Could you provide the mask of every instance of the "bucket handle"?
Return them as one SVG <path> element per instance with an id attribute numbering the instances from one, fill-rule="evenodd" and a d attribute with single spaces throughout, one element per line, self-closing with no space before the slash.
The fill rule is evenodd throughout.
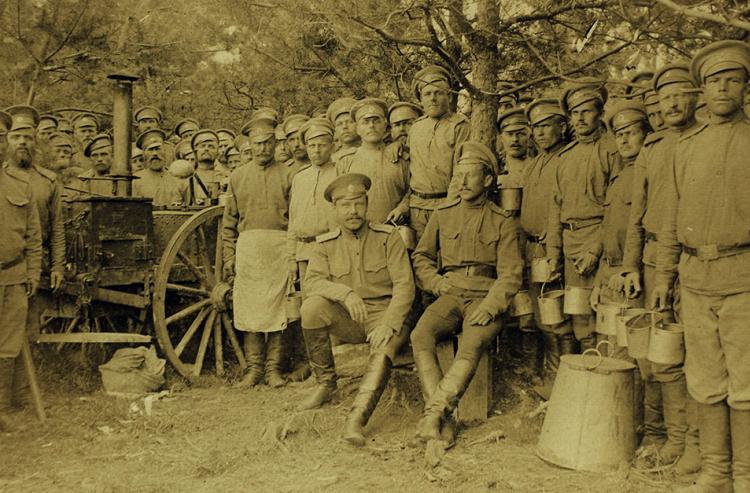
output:
<path id="1" fill-rule="evenodd" d="M 608 353 L 613 346 L 613 345 L 609 340 L 605 339 L 602 339 L 596 346 L 596 351 L 597 351 L 601 354 L 600 346 L 603 344 L 607 345 L 608 347 Z"/>
<path id="2" fill-rule="evenodd" d="M 588 348 L 580 355 L 584 357 L 587 353 L 591 353 L 595 354 L 598 358 L 597 362 L 593 366 L 586 364 L 583 366 L 588 370 L 594 370 L 598 368 L 602 364 L 604 357 L 598 349 L 593 348 Z M 604 342 L 606 341 L 601 341 Z M 598 348 L 598 344 L 597 347 Z"/>

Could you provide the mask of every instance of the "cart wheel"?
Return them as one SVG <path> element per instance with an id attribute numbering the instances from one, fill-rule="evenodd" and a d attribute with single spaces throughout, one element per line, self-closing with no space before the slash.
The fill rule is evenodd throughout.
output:
<path id="1" fill-rule="evenodd" d="M 212 348 L 217 376 L 224 374 L 224 340 L 229 341 L 241 368 L 246 366 L 243 354 L 226 307 L 212 302 L 211 293 L 222 280 L 222 267 L 221 229 L 223 206 L 213 206 L 200 211 L 186 221 L 176 232 L 167 245 L 157 267 L 153 297 L 153 316 L 155 332 L 161 349 L 179 374 L 189 379 L 200 377 L 208 351 Z"/>

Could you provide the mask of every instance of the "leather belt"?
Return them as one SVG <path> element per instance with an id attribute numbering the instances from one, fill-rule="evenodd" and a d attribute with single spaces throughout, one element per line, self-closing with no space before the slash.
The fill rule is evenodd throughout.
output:
<path id="1" fill-rule="evenodd" d="M 316 241 L 316 236 L 311 236 L 307 237 L 299 237 L 298 236 L 297 241 L 305 243 L 311 243 Z"/>
<path id="2" fill-rule="evenodd" d="M 496 268 L 485 264 L 477 264 L 473 265 L 450 267 L 444 270 L 448 272 L 456 272 L 467 276 L 468 277 L 475 276 L 496 279 L 497 275 Z"/>
<path id="3" fill-rule="evenodd" d="M 622 258 L 614 258 L 606 257 L 602 256 L 601 261 L 607 264 L 608 266 L 613 267 L 622 266 L 623 262 Z"/>
<path id="4" fill-rule="evenodd" d="M 0 262 L 0 270 L 5 270 L 15 266 L 19 264 L 24 261 L 24 257 L 25 256 L 21 255 L 16 258 L 7 262 Z"/>
<path id="5" fill-rule="evenodd" d="M 750 244 L 744 244 L 742 245 L 723 246 L 715 245 L 704 245 L 696 248 L 684 246 L 683 245 L 682 250 L 689 255 L 696 257 L 700 260 L 708 261 L 735 255 L 746 252 L 750 252 Z"/>
<path id="6" fill-rule="evenodd" d="M 645 241 L 657 241 L 657 237 L 655 233 L 650 233 L 652 232 L 645 231 Z"/>
<path id="7" fill-rule="evenodd" d="M 587 219 L 581 220 L 577 220 L 566 222 L 561 222 L 563 229 L 567 229 L 573 231 L 577 230 L 598 224 L 602 222 L 601 216 L 596 218 Z"/>
<path id="8" fill-rule="evenodd" d="M 431 193 L 424 193 L 418 192 L 412 189 L 411 190 L 411 194 L 412 194 L 420 198 L 427 199 L 435 199 L 444 198 L 448 196 L 447 192 Z"/>

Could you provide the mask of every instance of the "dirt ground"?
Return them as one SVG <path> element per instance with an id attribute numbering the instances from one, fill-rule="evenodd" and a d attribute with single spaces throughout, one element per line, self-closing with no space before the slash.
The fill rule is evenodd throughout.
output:
<path id="1" fill-rule="evenodd" d="M 349 446 L 339 436 L 362 371 L 363 358 L 338 355 L 340 370 L 339 390 L 333 404 L 316 411 L 296 412 L 295 405 L 313 386 L 312 379 L 277 391 L 262 387 L 243 392 L 232 387 L 231 382 L 208 377 L 190 386 L 170 375 L 167 392 L 159 399 L 151 398 L 150 414 L 143 398 L 133 400 L 108 395 L 97 389 L 96 372 L 58 375 L 52 372 L 67 367 L 43 362 L 40 369 L 49 419 L 41 425 L 28 410 L 14 416 L 23 429 L 0 437 L 0 492 L 57 491 L 110 493 L 125 492 L 203 491 L 222 492 L 374 491 L 623 492 L 670 492 L 678 484 L 667 474 L 648 473 L 625 467 L 608 474 L 575 472 L 548 465 L 533 453 L 544 415 L 529 417 L 541 403 L 512 361 L 499 361 L 493 416 L 485 423 L 462 428 L 456 446 L 444 452 L 409 446 L 421 408 L 416 375 L 409 366 L 397 368 L 366 431 L 368 445 L 360 449 Z"/>

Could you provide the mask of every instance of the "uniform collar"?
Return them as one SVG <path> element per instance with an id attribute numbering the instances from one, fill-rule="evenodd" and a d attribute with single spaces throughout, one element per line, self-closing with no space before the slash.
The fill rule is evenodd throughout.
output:
<path id="1" fill-rule="evenodd" d="M 577 140 L 581 143 L 587 144 L 591 144 L 596 142 L 602 137 L 603 133 L 603 129 L 601 124 L 596 130 L 589 135 L 585 136 L 577 136 Z"/>

